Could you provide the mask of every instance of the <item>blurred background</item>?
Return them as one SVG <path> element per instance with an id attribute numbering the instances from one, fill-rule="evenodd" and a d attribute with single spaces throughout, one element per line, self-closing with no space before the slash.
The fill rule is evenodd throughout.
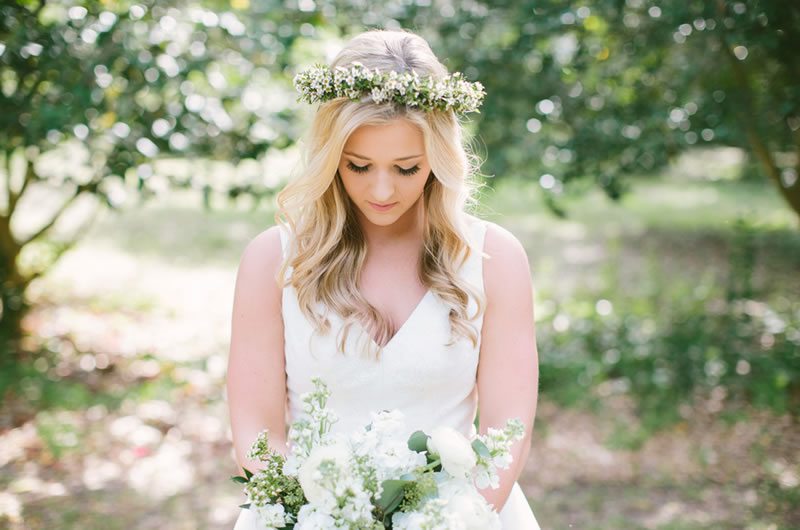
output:
<path id="1" fill-rule="evenodd" d="M 478 2 L 293 0 L 101 1 L 23 0 L 0 5 L 0 528 L 230 528 L 245 497 L 229 477 L 235 473 L 224 391 L 235 270 L 246 242 L 273 223 L 274 197 L 298 163 L 298 141 L 314 108 L 298 102 L 290 80 L 311 63 L 328 61 L 349 37 L 368 28 L 406 28 L 423 35 L 446 66 L 484 84 L 488 93 L 480 113 L 465 118 L 484 163 L 480 215 L 510 229 L 526 246 L 532 267 L 541 385 L 532 451 L 520 482 L 543 528 L 620 529 L 800 529 L 800 61 L 800 3 L 783 0 L 663 2 L 636 0 Z"/>

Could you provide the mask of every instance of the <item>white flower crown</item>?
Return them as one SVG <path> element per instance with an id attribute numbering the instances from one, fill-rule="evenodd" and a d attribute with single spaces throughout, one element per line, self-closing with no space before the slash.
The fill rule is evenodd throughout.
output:
<path id="1" fill-rule="evenodd" d="M 350 67 L 337 66 L 334 70 L 323 64 L 317 64 L 297 74 L 293 81 L 295 88 L 301 93 L 297 101 L 304 100 L 311 103 L 345 97 L 358 101 L 367 94 L 376 103 L 391 101 L 426 110 L 453 110 L 460 113 L 477 112 L 485 93 L 483 85 L 479 82 L 470 82 L 465 80 L 460 72 L 455 72 L 442 78 L 426 77 L 421 79 L 415 71 L 400 73 L 394 71 L 382 72 L 377 69 L 371 70 L 355 60 Z"/>

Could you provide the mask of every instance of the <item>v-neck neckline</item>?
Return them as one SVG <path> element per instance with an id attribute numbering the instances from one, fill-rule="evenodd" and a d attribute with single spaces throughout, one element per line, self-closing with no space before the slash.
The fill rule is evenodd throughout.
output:
<path id="1" fill-rule="evenodd" d="M 370 342 L 371 346 L 385 350 L 389 348 L 411 323 L 422 306 L 432 293 L 432 289 L 428 288 L 425 293 L 417 303 L 409 315 L 400 327 L 395 332 L 385 345 L 381 346 L 376 342 L 374 338 L 364 326 L 359 323 L 359 327 L 367 337 Z"/>

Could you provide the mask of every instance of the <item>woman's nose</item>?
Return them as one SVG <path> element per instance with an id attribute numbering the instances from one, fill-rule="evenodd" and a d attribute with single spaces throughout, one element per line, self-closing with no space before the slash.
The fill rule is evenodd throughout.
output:
<path id="1" fill-rule="evenodd" d="M 377 172 L 375 183 L 374 183 L 372 192 L 375 202 L 384 203 L 389 202 L 394 194 L 394 184 L 392 176 L 386 171 L 381 170 Z"/>

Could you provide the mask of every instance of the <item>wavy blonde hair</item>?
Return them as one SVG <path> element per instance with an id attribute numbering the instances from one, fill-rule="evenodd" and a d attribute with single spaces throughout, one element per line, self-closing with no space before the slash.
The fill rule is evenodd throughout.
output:
<path id="1" fill-rule="evenodd" d="M 291 284 L 296 291 L 300 309 L 320 333 L 330 332 L 330 323 L 326 316 L 315 312 L 314 306 L 319 303 L 342 317 L 344 324 L 337 338 L 339 351 L 343 353 L 351 325 L 365 323 L 365 330 L 376 330 L 381 343 L 393 335 L 392 325 L 360 292 L 357 285 L 367 253 L 366 241 L 357 219 L 355 207 L 346 192 L 338 172 L 342 150 L 350 135 L 361 126 L 385 124 L 399 118 L 406 119 L 422 131 L 431 174 L 424 188 L 424 247 L 419 264 L 420 281 L 450 307 L 451 338 L 448 347 L 454 343 L 454 335 L 467 337 L 477 348 L 480 333 L 470 322 L 485 311 L 485 296 L 460 278 L 458 270 L 474 249 L 470 247 L 466 212 L 479 204 L 474 194 L 480 187 L 475 178 L 480 160 L 471 151 L 462 125 L 453 111 L 424 111 L 393 103 L 376 104 L 365 98 L 361 101 L 338 98 L 320 103 L 303 143 L 302 169 L 277 195 L 276 223 L 283 225 L 293 237 L 276 279 L 284 286 Z M 351 39 L 332 61 L 330 67 L 348 66 L 357 60 L 370 69 L 415 71 L 420 75 L 444 76 L 448 73 L 423 38 L 408 30 L 368 30 Z M 379 359 L 384 346 L 370 339 L 372 356 Z M 466 315 L 469 295 L 477 302 L 477 312 L 471 316 Z M 294 269 L 291 278 L 285 279 L 288 267 Z"/>

